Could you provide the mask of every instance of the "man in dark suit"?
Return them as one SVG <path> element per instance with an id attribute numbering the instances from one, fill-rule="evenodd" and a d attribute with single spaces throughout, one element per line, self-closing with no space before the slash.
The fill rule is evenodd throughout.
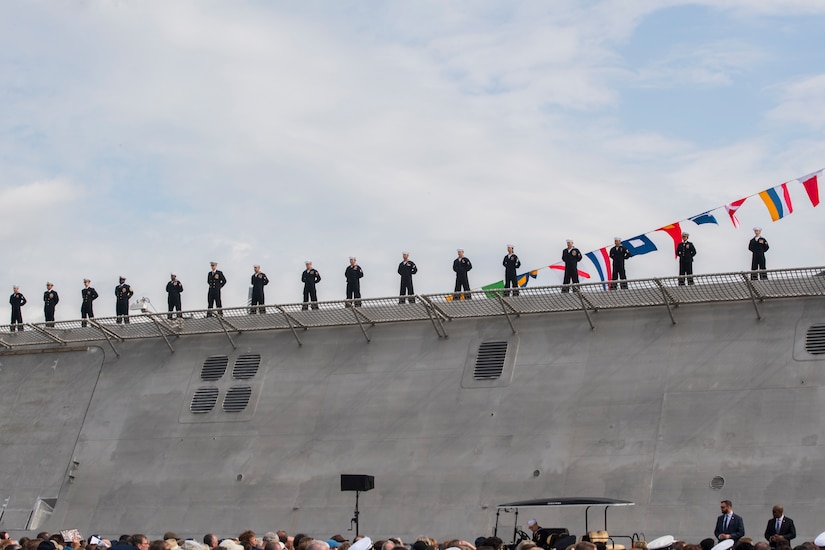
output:
<path id="1" fill-rule="evenodd" d="M 53 290 L 53 284 L 47 281 L 46 285 L 47 289 L 44 293 L 43 299 L 44 301 L 44 314 L 46 323 L 46 327 L 54 327 L 55 313 L 55 307 L 59 301 L 59 297 L 57 292 Z"/>
<path id="2" fill-rule="evenodd" d="M 693 258 L 696 254 L 695 246 L 688 239 L 690 235 L 686 232 L 682 232 L 682 242 L 677 245 L 676 254 L 679 260 L 679 274 L 680 276 L 678 282 L 679 286 L 683 286 L 685 283 L 685 279 L 684 275 L 693 275 Z M 687 284 L 692 285 L 694 284 L 692 276 L 687 276 Z"/>
<path id="3" fill-rule="evenodd" d="M 507 246 L 507 254 L 503 260 L 503 265 L 505 268 L 505 289 L 513 288 L 512 295 L 517 296 L 519 295 L 519 291 L 517 270 L 522 265 L 517 255 L 515 254 L 513 245 L 509 244 Z M 505 291 L 503 296 L 510 296 L 510 291 Z"/>
<path id="4" fill-rule="evenodd" d="M 744 523 L 742 517 L 733 513 L 731 500 L 723 500 L 720 504 L 720 509 L 722 513 L 717 519 L 716 526 L 714 533 L 718 541 L 732 539 L 735 543 L 745 535 Z"/>
<path id="5" fill-rule="evenodd" d="M 126 284 L 126 278 L 122 276 L 118 279 L 120 284 L 116 286 L 115 290 L 116 300 L 116 310 L 117 318 L 116 322 L 119 324 L 123 322 L 129 325 L 129 300 L 134 295 L 130 285 Z"/>
<path id="6" fill-rule="evenodd" d="M 783 538 L 789 542 L 796 537 L 796 531 L 794 523 L 792 519 L 784 516 L 784 508 L 780 505 L 775 505 L 772 509 L 773 518 L 768 521 L 764 536 L 769 542 L 771 548 L 775 548 L 778 542 Z"/>
<path id="7" fill-rule="evenodd" d="M 98 298 L 98 294 L 94 288 L 90 286 L 90 279 L 84 279 L 84 287 L 81 291 L 82 297 L 81 316 L 83 320 L 82 323 L 82 327 L 86 327 L 88 322 L 84 319 L 90 318 L 94 318 L 93 307 L 93 301 Z"/>
<path id="8" fill-rule="evenodd" d="M 213 307 L 222 308 L 221 295 L 221 290 L 227 281 L 222 272 L 217 269 L 218 264 L 214 261 L 210 263 L 212 270 L 207 274 L 208 292 L 208 307 L 207 318 L 212 316 L 211 310 Z"/>
<path id="9" fill-rule="evenodd" d="M 612 280 L 622 280 L 626 281 L 627 278 L 625 270 L 625 260 L 630 258 L 631 254 L 627 248 L 622 245 L 622 240 L 618 237 L 614 237 L 614 246 L 609 250 L 609 255 L 612 260 Z M 628 287 L 626 282 L 621 282 L 621 289 L 627 289 Z M 617 284 L 611 284 L 610 289 L 617 289 Z"/>
<path id="10" fill-rule="evenodd" d="M 264 286 L 268 285 L 269 281 L 265 273 L 261 272 L 261 268 L 260 265 L 253 265 L 254 274 L 251 277 L 252 292 L 251 305 L 253 306 L 250 310 L 250 314 L 254 314 L 258 313 L 262 314 L 266 313 L 265 307 L 262 307 L 265 301 Z"/>
<path id="11" fill-rule="evenodd" d="M 761 236 L 762 227 L 753 227 L 754 236 L 749 242 L 749 249 L 752 253 L 752 258 L 751 271 L 761 270 L 765 270 L 766 268 L 765 252 L 767 252 L 769 248 L 767 241 Z M 758 273 L 751 273 L 751 280 L 755 280 L 758 278 L 767 279 L 767 273 L 756 274 Z"/>
<path id="12" fill-rule="evenodd" d="M 399 304 L 405 303 L 405 295 L 413 296 L 414 294 L 413 283 L 412 276 L 417 273 L 417 266 L 409 258 L 409 253 L 405 251 L 402 254 L 403 260 L 398 267 L 398 273 L 401 277 L 400 290 L 400 295 Z M 411 303 L 415 303 L 415 298 L 410 296 L 409 301 Z"/>
<path id="13" fill-rule="evenodd" d="M 566 240 L 567 248 L 563 250 L 562 259 L 565 265 L 563 284 L 562 292 L 565 293 L 569 292 L 569 283 L 579 284 L 579 279 L 577 264 L 581 261 L 582 257 L 581 253 L 578 248 L 574 248 L 574 241 L 571 239 Z"/>

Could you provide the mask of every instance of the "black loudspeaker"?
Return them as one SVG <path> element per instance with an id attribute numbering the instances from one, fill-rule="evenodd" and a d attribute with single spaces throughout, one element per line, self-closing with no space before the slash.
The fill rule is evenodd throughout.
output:
<path id="1" fill-rule="evenodd" d="M 368 491 L 374 489 L 374 476 L 368 475 L 353 475 L 341 474 L 341 491 Z"/>

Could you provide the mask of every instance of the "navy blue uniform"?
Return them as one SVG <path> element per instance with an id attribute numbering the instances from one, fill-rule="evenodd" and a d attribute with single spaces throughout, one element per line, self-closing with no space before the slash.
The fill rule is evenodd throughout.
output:
<path id="1" fill-rule="evenodd" d="M 24 331 L 21 307 L 27 303 L 26 298 L 21 293 L 17 292 L 11 295 L 9 301 L 11 308 L 11 332 L 17 330 Z"/>
<path id="2" fill-rule="evenodd" d="M 517 269 L 521 266 L 521 262 L 516 254 L 512 253 L 505 256 L 503 260 L 503 265 L 505 268 L 505 288 L 513 288 L 512 295 L 517 296 L 519 295 Z M 510 291 L 505 291 L 504 296 L 510 296 Z"/>
<path id="3" fill-rule="evenodd" d="M 59 297 L 56 291 L 50 289 L 44 292 L 43 301 L 44 299 L 44 314 L 47 327 L 54 327 L 55 313 L 55 307 L 59 301 Z"/>
<path id="4" fill-rule="evenodd" d="M 400 294 L 399 304 L 404 304 L 406 299 L 402 296 L 408 295 L 413 296 L 414 292 L 412 275 L 416 274 L 418 270 L 416 264 L 408 259 L 399 264 L 397 272 L 401 276 L 400 289 Z M 415 298 L 413 297 L 409 298 L 409 303 L 415 303 Z"/>
<path id="5" fill-rule="evenodd" d="M 304 284 L 303 293 L 303 304 L 302 309 L 307 311 L 307 303 L 311 301 L 313 302 L 312 309 L 318 309 L 317 300 L 316 284 L 321 281 L 321 277 L 317 270 L 311 268 L 303 271 L 301 279 Z"/>
<path id="6" fill-rule="evenodd" d="M 581 261 L 582 256 L 578 248 L 573 247 L 568 249 L 566 247 L 563 251 L 562 256 L 565 266 L 563 285 L 568 285 L 571 283 L 579 284 L 579 280 L 577 264 Z M 562 292 L 569 292 L 569 288 L 566 286 L 562 288 Z"/>
<path id="7" fill-rule="evenodd" d="M 677 247 L 676 254 L 679 259 L 679 273 L 680 277 L 678 282 L 679 286 L 685 286 L 685 275 L 693 275 L 693 258 L 696 254 L 695 246 L 689 241 L 682 241 Z M 693 277 L 689 276 L 687 278 L 687 285 L 694 285 Z"/>
<path id="8" fill-rule="evenodd" d="M 355 307 L 360 307 L 361 303 L 359 299 L 361 298 L 360 285 L 360 280 L 363 276 L 362 268 L 356 264 L 354 265 L 350 265 L 345 269 L 346 289 L 346 296 L 347 300 L 355 298 L 356 300 L 354 303 Z M 349 304 L 345 304 L 345 307 L 349 307 Z"/>
<path id="9" fill-rule="evenodd" d="M 765 252 L 770 248 L 766 240 L 760 236 L 752 238 L 749 243 L 749 249 L 752 253 L 751 271 L 760 270 L 766 270 L 766 265 Z M 767 273 L 755 274 L 757 273 L 751 273 L 751 280 L 755 280 L 758 278 L 767 279 Z"/>
<path id="10" fill-rule="evenodd" d="M 171 320 L 173 316 L 171 312 L 177 309 L 177 317 L 182 319 L 182 314 L 180 313 L 182 309 L 181 294 L 184 289 L 182 283 L 176 279 L 169 281 L 166 286 L 166 290 L 168 295 L 168 311 L 170 312 L 166 317 Z"/>
<path id="11" fill-rule="evenodd" d="M 82 298 L 81 315 L 82 319 L 90 318 L 94 318 L 93 307 L 93 301 L 98 298 L 98 294 L 93 287 L 86 287 L 81 290 Z M 87 326 L 87 322 L 85 320 L 81 323 L 83 327 Z"/>
<path id="12" fill-rule="evenodd" d="M 267 276 L 263 272 L 253 273 L 251 277 L 252 293 L 251 306 L 260 306 L 250 308 L 250 314 L 260 313 L 262 314 L 266 313 L 265 307 L 261 307 L 265 302 L 264 288 L 269 282 Z"/>
<path id="13" fill-rule="evenodd" d="M 129 299 L 133 296 L 133 292 L 130 286 L 124 282 L 115 287 L 117 323 L 119 324 L 123 322 L 129 325 Z"/>
<path id="14" fill-rule="evenodd" d="M 459 290 L 470 291 L 470 286 L 468 280 L 468 272 L 472 269 L 472 265 L 469 259 L 465 257 L 455 258 L 453 265 L 453 269 L 456 274 L 456 279 L 454 291 L 454 299 L 459 299 L 463 298 L 470 299 L 473 297 L 468 294 L 458 293 Z"/>
<path id="15" fill-rule="evenodd" d="M 208 291 L 208 309 L 211 310 L 213 307 L 222 308 L 221 295 L 221 290 L 227 281 L 223 274 L 219 269 L 214 271 L 210 271 L 207 275 Z M 212 316 L 212 311 L 207 311 L 207 317 Z"/>
<path id="16" fill-rule="evenodd" d="M 626 280 L 627 278 L 625 270 L 625 260 L 630 258 L 631 254 L 627 248 L 622 245 L 616 245 L 610 249 L 609 255 L 612 260 L 612 280 Z M 621 283 L 621 288 L 628 289 L 627 282 Z M 609 287 L 612 289 L 618 288 L 614 283 Z"/>

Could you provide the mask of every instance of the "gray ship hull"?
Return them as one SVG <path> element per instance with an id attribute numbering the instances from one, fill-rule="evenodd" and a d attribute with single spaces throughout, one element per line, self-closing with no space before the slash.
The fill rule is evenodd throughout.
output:
<path id="1" fill-rule="evenodd" d="M 825 301 L 819 296 L 769 300 L 755 307 L 749 300 L 680 305 L 672 321 L 665 306 L 594 311 L 577 311 L 445 320 L 441 328 L 432 320 L 316 328 L 307 331 L 267 330 L 119 342 L 66 345 L 8 352 L 0 358 L 3 395 L 0 407 L 0 489 L 4 503 L 0 526 L 15 533 L 71 528 L 111 535 L 130 532 L 235 535 L 244 529 L 301 531 L 323 537 L 348 532 L 356 494 L 339 490 L 340 474 L 375 475 L 375 490 L 360 494 L 360 531 L 374 538 L 398 534 L 406 541 L 422 534 L 468 538 L 492 533 L 498 503 L 550 496 L 602 496 L 634 501 L 635 506 L 610 511 L 608 530 L 617 535 L 643 534 L 649 539 L 668 533 L 695 543 L 712 534 L 720 499 L 730 499 L 745 522 L 747 535 L 760 541 L 773 504 L 782 503 L 805 541 L 821 532 L 825 484 L 823 356 L 805 349 L 810 327 L 825 323 Z M 579 536 L 585 528 L 581 509 L 537 516 L 543 526 L 565 526 Z M 493 375 L 478 371 L 478 354 L 488 342 L 504 343 L 507 350 Z M 498 534 L 509 541 L 514 519 L 505 512 Z"/>

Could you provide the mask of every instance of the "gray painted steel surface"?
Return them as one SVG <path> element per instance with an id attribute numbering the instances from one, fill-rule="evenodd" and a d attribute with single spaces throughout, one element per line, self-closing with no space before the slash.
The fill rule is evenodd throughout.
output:
<path id="1" fill-rule="evenodd" d="M 118 356 L 105 341 L 83 348 L 0 355 L 0 498 L 5 503 L 0 526 L 7 530 L 80 528 L 84 534 L 129 532 L 237 535 L 242 529 L 302 531 L 325 537 L 348 529 L 355 493 L 340 493 L 340 473 L 374 474 L 377 488 L 360 496 L 361 532 L 374 537 L 399 534 L 406 540 L 421 534 L 470 538 L 492 532 L 497 503 L 553 496 L 601 496 L 634 501 L 636 506 L 611 511 L 609 529 L 614 534 L 643 533 L 650 539 L 666 533 L 695 542 L 712 534 L 720 498 L 729 498 L 745 521 L 747 534 L 760 541 L 773 504 L 782 503 L 805 541 L 822 531 L 825 487 L 823 356 L 806 353 L 803 339 L 810 324 L 825 322 L 823 297 L 773 299 L 759 304 L 760 321 L 750 300 L 686 305 L 675 308 L 675 326 L 663 307 L 592 311 L 593 331 L 581 311 L 536 314 L 512 319 L 515 335 L 503 316 L 442 320 L 449 337 L 440 337 L 429 319 L 367 327 L 368 341 L 357 325 L 299 330 L 300 347 L 290 329 L 251 331 L 170 338 L 174 353 L 162 338 L 117 341 Z M 480 342 L 503 340 L 509 345 L 500 379 L 475 381 L 472 370 Z M 578 509 L 537 518 L 543 526 L 565 526 L 580 536 L 584 517 Z M 196 415 L 189 410 L 193 393 L 201 387 L 217 387 L 219 398 L 213 411 Z M 241 354 L 261 354 L 260 368 L 249 380 L 232 380 L 233 363 Z M 241 413 L 222 412 L 221 400 L 232 387 L 248 386 L 250 402 Z M 212 355 L 228 356 L 227 372 L 217 381 L 201 381 L 201 365 Z M 56 499 L 53 513 L 30 518 L 38 498 Z M 715 475 L 725 478 L 722 489 L 710 488 Z"/>

